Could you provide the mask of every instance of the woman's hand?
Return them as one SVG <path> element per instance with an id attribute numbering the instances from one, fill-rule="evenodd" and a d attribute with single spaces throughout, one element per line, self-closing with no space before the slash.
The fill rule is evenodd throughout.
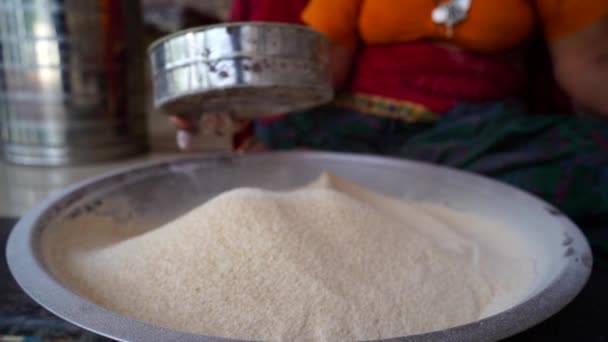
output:
<path id="1" fill-rule="evenodd" d="M 177 129 L 176 140 L 178 147 L 182 150 L 189 150 L 192 144 L 193 136 L 199 134 L 205 136 L 214 136 L 219 137 L 236 134 L 236 130 L 229 115 L 220 113 L 214 113 L 210 114 L 205 114 L 199 121 L 195 121 L 179 116 L 170 116 L 170 121 Z"/>
<path id="2" fill-rule="evenodd" d="M 608 82 L 608 17 L 591 26 L 571 36 L 554 43 L 550 46 L 554 64 L 556 77 L 563 88 L 573 99 L 582 108 L 608 119 L 608 94 L 605 89 Z"/>
<path id="3" fill-rule="evenodd" d="M 177 133 L 176 138 L 178 147 L 182 150 L 187 150 L 191 148 L 193 136 L 199 134 L 205 136 L 224 137 L 228 137 L 232 140 L 234 150 L 241 153 L 248 152 L 257 152 L 265 150 L 265 147 L 260 143 L 256 141 L 252 132 L 245 132 L 246 128 L 250 124 L 250 120 L 244 119 L 237 119 L 226 113 L 212 113 L 203 115 L 199 122 L 195 122 L 176 115 L 170 116 L 169 120 L 177 129 Z M 238 134 L 241 139 L 234 139 Z"/>
<path id="4" fill-rule="evenodd" d="M 332 43 L 330 57 L 330 65 L 332 77 L 332 84 L 337 92 L 339 90 L 345 85 L 349 78 L 354 63 L 354 59 L 356 52 L 356 48 L 348 47 Z"/>

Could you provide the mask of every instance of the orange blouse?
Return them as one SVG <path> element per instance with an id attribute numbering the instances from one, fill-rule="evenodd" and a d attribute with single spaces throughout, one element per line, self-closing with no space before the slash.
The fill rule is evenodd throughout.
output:
<path id="1" fill-rule="evenodd" d="M 381 44 L 403 42 L 425 39 L 432 39 L 449 41 L 461 47 L 483 52 L 499 52 L 515 47 L 524 41 L 540 26 L 549 42 L 553 42 L 579 31 L 608 15 L 608 0 L 472 0 L 471 7 L 466 20 L 454 27 L 452 36 L 448 37 L 445 25 L 436 25 L 431 18 L 431 13 L 439 0 L 311 0 L 301 17 L 310 26 L 328 35 L 333 42 L 348 46 L 355 46 L 360 39 L 367 44 Z"/>

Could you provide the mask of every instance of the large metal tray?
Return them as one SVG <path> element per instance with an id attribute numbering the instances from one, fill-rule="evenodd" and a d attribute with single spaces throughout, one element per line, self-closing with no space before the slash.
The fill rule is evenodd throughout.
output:
<path id="1" fill-rule="evenodd" d="M 270 189 L 285 189 L 304 184 L 326 170 L 391 196 L 429 201 L 468 211 L 502 223 L 525 237 L 531 246 L 537 272 L 534 286 L 522 302 L 503 312 L 470 324 L 420 335 L 403 337 L 400 341 L 493 341 L 518 333 L 553 315 L 574 298 L 584 285 L 591 271 L 592 259 L 589 245 L 581 232 L 571 221 L 552 206 L 522 191 L 485 178 L 454 170 L 410 161 L 356 155 L 300 152 L 236 156 L 189 157 L 148 163 L 86 181 L 51 197 L 21 219 L 12 233 L 8 243 L 7 258 L 11 271 L 22 288 L 39 303 L 59 316 L 82 327 L 117 340 L 132 341 L 225 341 L 221 338 L 189 334 L 143 323 L 107 310 L 90 302 L 67 289 L 49 271 L 41 257 L 41 232 L 70 222 L 76 215 L 100 215 L 96 208 L 104 207 L 104 213 L 123 223 L 133 223 L 153 228 L 174 218 L 221 192 L 235 187 L 252 186 Z"/>

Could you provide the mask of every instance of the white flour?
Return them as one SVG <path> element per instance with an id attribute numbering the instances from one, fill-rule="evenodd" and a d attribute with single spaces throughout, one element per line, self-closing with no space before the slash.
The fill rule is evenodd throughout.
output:
<path id="1" fill-rule="evenodd" d="M 332 176 L 325 175 L 310 186 L 289 192 L 272 192 L 253 189 L 238 189 L 222 194 L 174 221 L 154 230 L 138 235 L 126 233 L 120 236 L 108 229 L 108 222 L 85 218 L 45 235 L 45 256 L 55 274 L 69 287 L 98 304 L 133 318 L 171 328 L 201 334 L 260 340 L 363 340 L 394 337 L 437 330 L 475 321 L 515 304 L 520 300 L 533 281 L 533 263 L 523 241 L 499 225 L 440 206 L 385 197 Z"/>

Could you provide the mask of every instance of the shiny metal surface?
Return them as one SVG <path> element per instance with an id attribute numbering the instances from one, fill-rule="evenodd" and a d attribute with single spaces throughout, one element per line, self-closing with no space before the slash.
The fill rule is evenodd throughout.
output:
<path id="1" fill-rule="evenodd" d="M 223 191 L 244 186 L 272 189 L 288 189 L 305 184 L 326 170 L 390 196 L 433 202 L 475 214 L 500 223 L 524 237 L 535 260 L 536 279 L 526 298 L 512 308 L 476 322 L 440 331 L 400 338 L 399 341 L 495 341 L 520 332 L 550 317 L 570 302 L 583 287 L 591 271 L 592 263 L 591 251 L 583 234 L 568 218 L 546 203 L 512 187 L 475 175 L 416 162 L 358 155 L 301 152 L 252 155 L 179 158 L 143 164 L 87 181 L 55 195 L 25 215 L 13 231 L 8 242 L 7 259 L 12 273 L 22 288 L 39 303 L 62 318 L 95 332 L 121 341 L 228 341 L 224 338 L 190 334 L 143 323 L 104 309 L 72 292 L 49 272 L 40 256 L 41 231 L 52 232 L 55 226 L 75 224 L 73 218 L 84 215 L 109 218 L 119 227 L 129 224 L 148 229 L 153 229 L 177 217 Z"/>
<path id="2" fill-rule="evenodd" d="M 235 23 L 203 27 L 179 32 L 155 42 L 149 49 L 154 87 L 155 106 L 168 114 L 178 114 L 195 118 L 207 112 L 226 112 L 243 117 L 252 117 L 280 113 L 308 108 L 330 101 L 333 95 L 329 67 L 329 42 L 323 35 L 304 26 L 268 23 Z"/>
<path id="3" fill-rule="evenodd" d="M 12 162 L 31 165 L 60 165 L 113 159 L 138 153 L 145 149 L 145 102 L 143 33 L 138 1 L 102 0 L 3 0 L 0 4 L 0 131 L 2 153 L 6 159 Z"/>

